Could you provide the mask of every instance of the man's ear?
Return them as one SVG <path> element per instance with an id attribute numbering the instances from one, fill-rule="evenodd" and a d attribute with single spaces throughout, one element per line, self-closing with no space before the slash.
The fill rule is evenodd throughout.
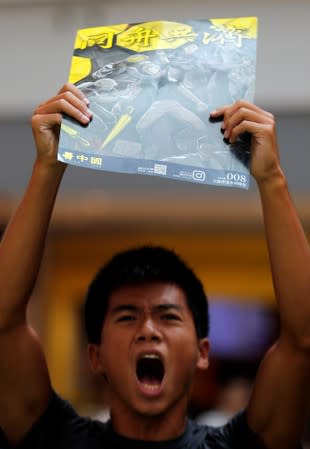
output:
<path id="1" fill-rule="evenodd" d="M 204 338 L 199 340 L 199 353 L 197 363 L 197 368 L 202 369 L 207 369 L 209 365 L 209 347 L 210 347 L 208 338 Z"/>
<path id="2" fill-rule="evenodd" d="M 104 371 L 103 364 L 102 360 L 100 356 L 100 346 L 96 344 L 88 344 L 87 350 L 88 352 L 88 356 L 91 368 L 94 373 L 101 376 L 105 374 Z"/>

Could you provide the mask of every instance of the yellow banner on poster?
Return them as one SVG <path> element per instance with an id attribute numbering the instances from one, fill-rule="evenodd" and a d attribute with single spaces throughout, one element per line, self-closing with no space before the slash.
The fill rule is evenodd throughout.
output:
<path id="1" fill-rule="evenodd" d="M 76 83 L 87 76 L 91 73 L 92 63 L 90 58 L 81 57 L 77 56 L 73 56 L 72 59 L 71 63 L 71 67 L 69 75 L 69 82 L 72 83 Z"/>

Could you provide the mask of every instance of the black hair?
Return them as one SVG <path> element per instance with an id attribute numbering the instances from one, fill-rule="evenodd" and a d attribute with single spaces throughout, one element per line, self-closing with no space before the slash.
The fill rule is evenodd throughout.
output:
<path id="1" fill-rule="evenodd" d="M 143 246 L 124 251 L 117 254 L 105 265 L 101 268 L 91 283 L 86 296 L 84 313 L 86 334 L 90 343 L 100 344 L 102 328 L 107 310 L 110 295 L 119 288 L 131 285 L 142 285 L 149 282 L 162 282 L 173 283 L 182 289 L 186 297 L 188 306 L 192 313 L 198 339 L 207 337 L 209 330 L 208 301 L 201 282 L 194 273 L 187 265 L 174 251 L 156 246 Z"/>

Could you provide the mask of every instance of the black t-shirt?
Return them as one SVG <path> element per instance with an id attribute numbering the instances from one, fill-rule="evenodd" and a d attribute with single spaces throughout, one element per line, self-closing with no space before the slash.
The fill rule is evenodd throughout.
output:
<path id="1" fill-rule="evenodd" d="M 198 425 L 189 419 L 185 432 L 179 437 L 173 440 L 157 442 L 153 442 L 130 439 L 116 434 L 113 430 L 110 421 L 104 423 L 79 416 L 70 404 L 54 393 L 46 411 L 34 425 L 23 441 L 16 447 L 20 449 L 263 449 L 257 437 L 248 427 L 246 419 L 245 412 L 238 414 L 224 426 L 216 428 Z M 9 449 L 10 447 L 0 429 L 0 449 Z"/>

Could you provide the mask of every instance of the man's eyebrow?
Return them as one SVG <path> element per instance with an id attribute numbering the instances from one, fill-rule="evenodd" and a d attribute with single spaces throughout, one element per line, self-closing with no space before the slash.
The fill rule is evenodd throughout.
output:
<path id="1" fill-rule="evenodd" d="M 172 303 L 167 303 L 163 304 L 160 304 L 154 307 L 156 309 L 160 311 L 171 310 L 169 309 L 180 311 L 182 311 L 182 307 L 179 305 Z"/>
<path id="2" fill-rule="evenodd" d="M 111 309 L 111 313 L 114 314 L 121 312 L 128 311 L 126 312 L 132 311 L 130 312 L 136 311 L 139 309 L 135 306 L 131 304 L 121 304 L 123 305 L 116 306 Z"/>

